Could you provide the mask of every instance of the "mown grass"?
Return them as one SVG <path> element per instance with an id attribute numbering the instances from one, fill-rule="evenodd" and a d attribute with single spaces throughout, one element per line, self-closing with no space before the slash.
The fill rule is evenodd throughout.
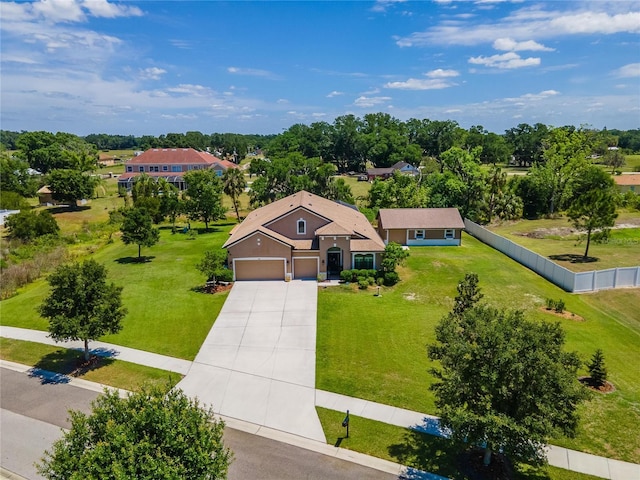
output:
<path id="1" fill-rule="evenodd" d="M 568 219 L 564 217 L 555 219 L 521 220 L 500 225 L 488 227 L 492 231 L 543 256 L 550 258 L 556 263 L 576 272 L 640 265 L 640 212 L 621 211 L 616 221 L 616 225 L 637 225 L 639 228 L 624 228 L 612 229 L 608 240 L 601 243 L 592 241 L 588 253 L 591 261 L 585 262 L 581 261 L 586 245 L 586 236 L 568 232 L 572 227 Z"/>
<path id="2" fill-rule="evenodd" d="M 4 338 L 0 338 L 0 358 L 45 370 L 63 374 L 114 387 L 132 391 L 143 385 L 152 385 L 157 384 L 174 386 L 181 380 L 182 375 L 173 372 L 108 358 L 101 358 L 91 369 L 78 369 L 77 364 L 78 359 L 82 357 L 82 353 L 76 350 L 37 343 Z"/>
<path id="3" fill-rule="evenodd" d="M 192 241 L 188 235 L 171 233 L 169 228 L 161 229 L 160 243 L 150 248 L 143 248 L 142 253 L 147 261 L 137 262 L 137 245 L 125 245 L 118 239 L 90 256 L 107 266 L 110 281 L 123 287 L 122 300 L 129 312 L 123 321 L 123 328 L 119 334 L 101 337 L 102 341 L 191 360 L 194 358 L 224 303 L 226 293 L 211 295 L 200 293 L 197 289 L 204 284 L 205 278 L 195 267 L 204 254 L 205 250 L 219 248 L 225 240 L 233 223 L 224 221 L 207 232 L 202 231 Z M 47 322 L 38 315 L 36 308 L 49 292 L 45 279 L 41 279 L 21 289 L 17 295 L 0 303 L 1 315 L 0 324 L 42 330 L 47 330 Z"/>
<path id="4" fill-rule="evenodd" d="M 413 468 L 432 473 L 455 480 L 464 480 L 473 478 L 461 471 L 459 453 L 452 443 L 448 440 L 408 429 L 356 416 L 350 415 L 349 437 L 346 439 L 346 429 L 341 426 L 345 413 L 316 407 L 328 443 L 337 446 L 381 458 Z M 521 480 L 533 479 L 540 480 L 586 480 L 598 478 L 553 467 L 534 467 L 522 464 L 515 465 L 514 479 Z"/>
<path id="5" fill-rule="evenodd" d="M 402 280 L 395 288 L 383 289 L 381 297 L 374 296 L 374 290 L 360 291 L 353 286 L 331 287 L 319 291 L 316 383 L 318 388 L 426 413 L 437 414 L 433 394 L 429 389 L 432 379 L 429 371 L 434 365 L 427 359 L 426 346 L 434 340 L 434 326 L 452 308 L 458 282 L 469 272 L 478 273 L 486 302 L 498 307 L 523 309 L 528 317 L 544 321 L 560 321 L 567 335 L 567 349 L 577 351 L 586 362 L 597 348 L 603 349 L 611 380 L 619 389 L 608 395 L 595 394 L 580 409 L 583 420 L 577 439 L 556 438 L 553 443 L 588 452 L 636 462 L 640 461 L 640 439 L 635 433 L 635 425 L 640 424 L 640 412 L 637 407 L 640 401 L 640 314 L 633 305 L 640 305 L 640 289 L 617 291 L 610 298 L 607 292 L 584 296 L 568 294 L 527 269 L 466 234 L 461 247 L 412 247 L 405 267 L 400 270 Z M 546 298 L 563 299 L 568 310 L 584 318 L 584 322 L 561 319 L 542 310 Z"/>

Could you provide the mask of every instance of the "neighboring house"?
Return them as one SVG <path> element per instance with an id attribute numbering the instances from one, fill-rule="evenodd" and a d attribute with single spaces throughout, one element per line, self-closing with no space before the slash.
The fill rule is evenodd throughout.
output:
<path id="1" fill-rule="evenodd" d="M 150 149 L 141 154 L 134 157 L 125 163 L 125 173 L 118 178 L 118 187 L 123 186 L 129 190 L 137 176 L 144 173 L 156 179 L 163 178 L 181 190 L 186 190 L 186 185 L 182 176 L 188 171 L 210 169 L 214 170 L 217 176 L 221 176 L 229 168 L 238 168 L 234 163 L 220 159 L 209 153 L 197 151 L 191 148 L 176 148 L 172 149 Z"/>
<path id="2" fill-rule="evenodd" d="M 419 169 L 408 163 L 403 161 L 400 161 L 390 167 L 384 168 L 373 168 L 367 169 L 367 177 L 370 182 L 376 178 L 383 179 L 383 180 L 392 177 L 396 170 L 402 174 L 410 175 L 414 175 L 414 176 L 419 174 Z"/>
<path id="3" fill-rule="evenodd" d="M 305 191 L 299 192 L 252 211 L 243 222 L 232 229 L 229 238 L 222 247 L 228 250 L 228 262 L 234 272 L 234 280 L 252 280 L 312 278 L 336 278 L 343 269 L 379 268 L 385 244 L 365 216 L 354 207 L 323 198 Z"/>
<path id="4" fill-rule="evenodd" d="M 393 242 L 408 246 L 423 246 L 428 245 L 433 246 L 460 245 L 463 230 L 465 226 L 457 208 L 407 208 L 405 209 L 380 209 L 378 215 L 378 232 L 386 244 Z"/>
<path id="5" fill-rule="evenodd" d="M 48 186 L 45 185 L 38 190 L 37 193 L 40 205 L 52 205 L 57 204 L 52 197 L 53 193 Z"/>
<path id="6" fill-rule="evenodd" d="M 629 191 L 634 192 L 640 195 L 640 173 L 636 173 L 634 174 L 625 174 L 614 176 L 614 180 L 618 189 L 622 193 Z"/>

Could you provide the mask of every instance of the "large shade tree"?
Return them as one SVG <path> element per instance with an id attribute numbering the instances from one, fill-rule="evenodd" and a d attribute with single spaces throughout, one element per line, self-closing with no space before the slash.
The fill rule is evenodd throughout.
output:
<path id="1" fill-rule="evenodd" d="M 141 259 L 141 246 L 151 247 L 159 241 L 159 230 L 153 227 L 152 219 L 148 212 L 144 209 L 135 207 L 125 211 L 123 221 L 121 227 L 122 239 L 125 244 L 134 244 L 138 245 L 138 259 Z"/>
<path id="2" fill-rule="evenodd" d="M 195 400 L 190 399 L 181 391 L 176 389 L 168 391 L 160 387 L 146 387 L 123 398 L 115 391 L 106 391 L 93 402 L 89 415 L 79 411 L 70 411 L 71 427 L 46 453 L 38 466 L 39 473 L 50 480 L 115 478 L 120 479 L 202 479 L 210 480 L 225 479 L 233 455 L 223 443 L 224 423 L 216 418 L 211 410 L 206 410 Z"/>
<path id="3" fill-rule="evenodd" d="M 49 334 L 55 341 L 80 340 L 84 341 L 84 359 L 89 360 L 89 341 L 97 339 L 103 335 L 117 333 L 122 328 L 121 321 L 127 313 L 121 302 L 121 294 L 122 288 L 107 282 L 107 272 L 105 267 L 94 260 L 88 260 L 84 262 L 60 266 L 47 280 L 52 289 L 39 308 L 40 315 L 49 320 Z"/>
<path id="4" fill-rule="evenodd" d="M 559 323 L 536 322 L 525 319 L 522 312 L 503 310 L 479 304 L 479 288 L 468 283 L 473 279 L 466 278 L 461 283 L 453 311 L 442 319 L 436 328 L 436 343 L 429 346 L 429 357 L 439 362 L 439 367 L 432 370 L 436 380 L 432 386 L 443 425 L 462 446 L 484 446 L 484 463 L 489 465 L 493 452 L 501 451 L 513 460 L 538 463 L 544 461 L 546 453 L 544 447 L 552 434 L 574 435 L 578 423 L 577 406 L 585 396 L 585 391 L 578 381 L 576 372 L 582 364 L 576 353 L 563 351 L 565 335 Z"/>
<path id="5" fill-rule="evenodd" d="M 185 192 L 187 199 L 184 204 L 184 209 L 190 219 L 203 221 L 207 231 L 210 222 L 224 218 L 226 210 L 222 203 L 223 184 L 213 170 L 194 170 L 184 174 L 184 179 L 188 187 Z"/>

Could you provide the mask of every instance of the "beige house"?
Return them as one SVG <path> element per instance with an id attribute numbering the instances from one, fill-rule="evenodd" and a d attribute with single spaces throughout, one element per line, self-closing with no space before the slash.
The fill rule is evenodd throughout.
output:
<path id="1" fill-rule="evenodd" d="M 457 246 L 461 245 L 462 231 L 466 227 L 457 208 L 410 208 L 408 209 L 381 209 L 378 214 L 378 232 L 386 244 L 393 242 L 408 246 L 440 246 L 453 245 Z"/>
<path id="2" fill-rule="evenodd" d="M 343 269 L 379 268 L 385 244 L 365 216 L 354 207 L 320 197 L 305 191 L 300 191 L 294 194 L 255 210 L 230 232 L 230 236 L 223 246 L 228 250 L 228 262 L 234 273 L 234 280 L 276 280 L 314 278 L 336 278 Z"/>

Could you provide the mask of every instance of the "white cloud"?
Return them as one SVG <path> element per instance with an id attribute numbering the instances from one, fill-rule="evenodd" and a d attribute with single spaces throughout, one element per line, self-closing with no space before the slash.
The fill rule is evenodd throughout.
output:
<path id="1" fill-rule="evenodd" d="M 163 69 L 156 67 L 149 67 L 151 68 L 141 69 L 140 72 L 140 79 L 148 79 L 157 80 L 164 74 L 168 72 Z"/>
<path id="2" fill-rule="evenodd" d="M 142 11 L 137 7 L 110 3 L 106 0 L 84 0 L 82 6 L 89 11 L 90 15 L 95 17 L 112 18 L 120 17 L 141 16 L 143 15 Z"/>
<path id="3" fill-rule="evenodd" d="M 231 66 L 227 68 L 227 71 L 232 74 L 249 76 L 253 76 L 267 78 L 275 78 L 275 75 L 273 73 L 266 70 L 249 68 L 244 68 Z"/>
<path id="4" fill-rule="evenodd" d="M 547 47 L 532 40 L 520 42 L 518 42 L 510 38 L 499 38 L 494 41 L 493 44 L 494 49 L 498 50 L 507 51 L 554 51 L 554 48 Z"/>
<path id="5" fill-rule="evenodd" d="M 507 69 L 511 69 L 535 66 L 540 65 L 540 58 L 531 57 L 524 59 L 514 52 L 509 52 L 504 54 L 495 55 L 487 57 L 482 56 L 476 57 L 472 57 L 469 59 L 469 63 L 477 65 L 483 65 L 490 68 Z"/>
<path id="6" fill-rule="evenodd" d="M 327 115 L 326 113 L 322 113 L 316 112 L 318 113 L 312 113 L 311 116 L 315 118 L 319 118 L 326 117 Z"/>
<path id="7" fill-rule="evenodd" d="M 437 69 L 429 72 L 425 73 L 426 76 L 430 78 L 448 78 L 455 77 L 459 76 L 459 72 L 455 70 L 450 70 Z"/>
<path id="8" fill-rule="evenodd" d="M 618 69 L 614 73 L 614 75 L 621 78 L 640 77 L 640 63 L 631 63 L 633 64 L 628 64 Z"/>
<path id="9" fill-rule="evenodd" d="M 343 93 L 345 92 L 335 91 L 335 90 L 326 95 L 326 98 L 331 98 L 345 94 Z"/>
<path id="10" fill-rule="evenodd" d="M 407 0 L 376 0 L 375 4 L 374 5 L 371 9 L 371 11 L 381 13 L 383 13 L 387 11 L 387 9 L 396 4 L 401 3 L 403 3 Z"/>
<path id="11" fill-rule="evenodd" d="M 390 82 L 384 85 L 385 88 L 407 90 L 428 90 L 448 88 L 455 85 L 442 79 L 421 79 L 409 78 L 408 80 L 401 82 Z"/>
<path id="12" fill-rule="evenodd" d="M 40 0 L 42 1 L 32 3 L 33 12 L 48 22 L 54 23 L 59 22 L 78 22 L 86 20 L 86 16 L 79 3 L 74 0 Z"/>
<path id="13" fill-rule="evenodd" d="M 357 107 L 363 108 L 367 108 L 382 104 L 391 100 L 391 97 L 382 96 L 378 97 L 372 97 L 360 96 L 354 101 L 353 105 Z"/>
<path id="14" fill-rule="evenodd" d="M 569 35 L 592 34 L 640 33 L 640 11 L 636 5 L 636 11 L 627 11 L 619 13 L 599 11 L 596 9 L 613 8 L 619 6 L 614 2 L 591 2 L 586 5 L 592 10 L 579 9 L 574 11 L 546 10 L 541 6 L 537 5 L 525 7 L 502 18 L 497 18 L 491 23 L 480 23 L 476 24 L 459 19 L 455 21 L 444 21 L 440 24 L 421 32 L 415 32 L 407 36 L 396 38 L 396 44 L 401 47 L 407 47 L 439 45 L 474 45 L 492 43 L 498 39 L 510 39 L 527 44 L 535 39 L 552 38 Z M 620 2 L 620 7 L 634 5 Z"/>
<path id="15" fill-rule="evenodd" d="M 196 97 L 211 96 L 214 92 L 209 88 L 201 85 L 185 84 L 181 84 L 175 87 L 167 88 L 166 92 L 183 96 Z"/>

